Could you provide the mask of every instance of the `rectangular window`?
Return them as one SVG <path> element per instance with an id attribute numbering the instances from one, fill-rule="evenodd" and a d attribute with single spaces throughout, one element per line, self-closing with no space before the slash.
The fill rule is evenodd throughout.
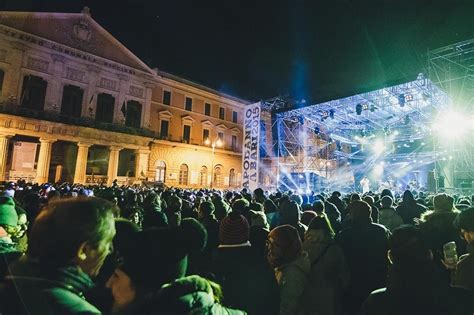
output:
<path id="1" fill-rule="evenodd" d="M 203 141 L 207 141 L 205 140 L 209 139 L 210 133 L 209 129 L 203 129 Z"/>
<path id="2" fill-rule="evenodd" d="M 233 111 L 232 116 L 232 121 L 235 123 L 239 122 L 238 121 L 238 113 L 235 111 Z"/>
<path id="3" fill-rule="evenodd" d="M 207 116 L 211 116 L 211 104 L 209 103 L 205 103 L 205 110 L 204 114 Z"/>
<path id="4" fill-rule="evenodd" d="M 221 107 L 219 109 L 219 119 L 220 119 L 224 120 L 225 118 L 225 108 Z"/>
<path id="5" fill-rule="evenodd" d="M 184 125 L 183 132 L 183 142 L 188 143 L 190 142 L 190 136 L 191 130 L 191 126 L 187 125 Z"/>
<path id="6" fill-rule="evenodd" d="M 232 135 L 232 140 L 231 147 L 233 151 L 236 151 L 237 149 L 237 137 L 236 135 Z"/>
<path id="7" fill-rule="evenodd" d="M 171 92 L 169 91 L 164 90 L 163 93 L 163 99 L 162 101 L 164 105 L 171 105 Z"/>
<path id="8" fill-rule="evenodd" d="M 185 110 L 190 111 L 192 111 L 192 105 L 193 99 L 189 97 L 186 97 L 185 102 Z"/>
<path id="9" fill-rule="evenodd" d="M 167 139 L 168 135 L 169 123 L 169 121 L 163 120 L 161 120 L 160 138 L 163 139 Z"/>

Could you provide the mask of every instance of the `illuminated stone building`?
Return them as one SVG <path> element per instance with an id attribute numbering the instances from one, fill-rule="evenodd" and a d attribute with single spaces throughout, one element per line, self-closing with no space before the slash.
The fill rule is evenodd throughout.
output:
<path id="1" fill-rule="evenodd" d="M 149 67 L 91 18 L 86 7 L 82 13 L 56 13 L 0 12 L 0 180 L 16 180 L 21 178 L 38 182 L 112 183 L 116 178 L 119 183 L 132 183 L 141 181 L 162 182 L 169 186 L 226 188 L 240 186 L 241 173 L 242 113 L 248 102 Z"/>

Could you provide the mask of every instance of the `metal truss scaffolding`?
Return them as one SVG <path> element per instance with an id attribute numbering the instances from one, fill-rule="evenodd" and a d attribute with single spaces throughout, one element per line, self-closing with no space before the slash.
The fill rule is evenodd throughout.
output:
<path id="1" fill-rule="evenodd" d="M 391 133 L 396 131 L 400 140 L 409 140 L 420 139 L 430 133 L 431 121 L 434 115 L 448 107 L 450 100 L 446 93 L 421 73 L 416 80 L 376 90 L 322 103 L 286 110 L 292 105 L 288 99 L 280 98 L 276 102 L 273 98 L 266 108 L 272 112 L 272 131 L 277 133 L 273 143 L 279 174 L 298 173 L 302 174 L 313 173 L 325 178 L 329 187 L 333 184 L 349 183 L 354 180 L 349 161 L 353 156 L 350 148 L 357 144 L 356 137 Z"/>
<path id="2" fill-rule="evenodd" d="M 474 115 L 474 39 L 470 39 L 433 50 L 428 52 L 429 62 L 430 77 L 434 84 L 440 87 L 448 94 L 452 100 L 454 109 L 469 115 Z M 450 168 L 452 173 L 453 181 L 459 181 L 468 182 L 474 185 L 474 134 L 467 136 L 462 144 L 451 145 L 445 144 L 446 149 L 449 150 L 454 158 L 451 162 Z"/>

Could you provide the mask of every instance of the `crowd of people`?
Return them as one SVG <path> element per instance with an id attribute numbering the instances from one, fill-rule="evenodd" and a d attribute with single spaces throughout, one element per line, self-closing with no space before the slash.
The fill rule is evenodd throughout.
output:
<path id="1" fill-rule="evenodd" d="M 312 314 L 316 315 L 429 314 L 473 315 L 474 309 L 474 196 L 420 193 L 408 190 L 399 196 L 387 189 L 379 193 L 313 193 L 301 195 L 290 191 L 239 190 L 233 191 L 136 186 L 88 186 L 69 184 L 37 184 L 8 182 L 1 187 L 0 200 L 0 314 Z"/>

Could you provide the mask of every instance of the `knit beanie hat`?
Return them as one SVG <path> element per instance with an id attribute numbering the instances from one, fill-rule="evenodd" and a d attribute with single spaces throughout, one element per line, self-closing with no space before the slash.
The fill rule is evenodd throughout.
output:
<path id="1" fill-rule="evenodd" d="M 235 245 L 245 243 L 249 240 L 249 225 L 247 220 L 245 217 L 234 211 L 223 218 L 220 224 L 219 231 L 219 244 L 224 245 Z"/>
<path id="2" fill-rule="evenodd" d="M 270 232 L 268 236 L 269 241 L 270 245 L 267 257 L 269 263 L 273 268 L 277 268 L 294 260 L 301 254 L 302 250 L 302 244 L 297 229 L 290 225 L 282 225 L 277 227 Z"/>
<path id="3" fill-rule="evenodd" d="M 18 218 L 17 212 L 16 212 L 15 208 L 15 204 L 14 200 L 10 197 L 4 196 L 0 196 L 0 225 L 2 225 L 17 226 Z"/>
<path id="4" fill-rule="evenodd" d="M 440 194 L 439 194 L 434 197 L 433 202 L 434 210 L 437 211 L 449 212 L 453 210 L 454 199 L 450 196 L 444 193 Z"/>
<path id="5" fill-rule="evenodd" d="M 122 270 L 130 277 L 134 286 L 148 290 L 158 290 L 163 284 L 171 282 L 178 278 L 185 276 L 187 269 L 187 256 L 191 251 L 201 250 L 205 247 L 207 240 L 207 231 L 196 219 L 188 218 L 182 221 L 180 227 L 168 228 L 152 228 L 135 233 L 133 238 L 135 246 L 122 248 L 123 252 L 121 253 L 122 263 L 119 267 Z"/>

